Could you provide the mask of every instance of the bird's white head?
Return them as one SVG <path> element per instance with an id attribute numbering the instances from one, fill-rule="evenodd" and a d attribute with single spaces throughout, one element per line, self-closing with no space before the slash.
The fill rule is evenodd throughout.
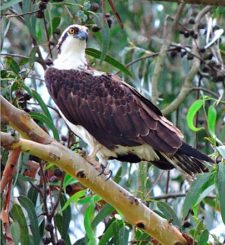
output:
<path id="1" fill-rule="evenodd" d="M 88 28 L 84 26 L 73 24 L 66 28 L 62 34 L 60 38 L 56 47 L 59 51 L 57 59 L 54 62 L 54 67 L 60 69 L 84 69 L 87 65 L 86 59 L 85 56 L 85 51 L 86 45 L 88 38 Z"/>

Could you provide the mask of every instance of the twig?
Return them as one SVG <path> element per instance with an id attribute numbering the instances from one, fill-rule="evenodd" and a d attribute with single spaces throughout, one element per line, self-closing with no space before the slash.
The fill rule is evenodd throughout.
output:
<path id="1" fill-rule="evenodd" d="M 166 182 L 165 193 L 168 194 L 169 188 L 170 175 L 170 171 L 168 171 L 167 174 Z M 167 200 L 166 201 L 167 203 Z"/>
<path id="2" fill-rule="evenodd" d="M 148 199 L 151 199 L 146 201 L 150 202 L 152 200 L 164 200 L 171 199 L 175 199 L 179 197 L 185 197 L 186 195 L 186 193 L 168 193 L 170 194 L 166 194 L 157 196 L 153 196 Z M 210 198 L 214 199 L 217 197 L 214 195 L 209 195 L 211 196 L 207 196 L 206 198 Z"/>
<path id="3" fill-rule="evenodd" d="M 220 96 L 214 92 L 206 88 L 202 87 L 193 87 L 191 90 L 195 91 L 200 90 L 205 92 L 213 96 L 218 99 L 219 99 Z"/>
<path id="4" fill-rule="evenodd" d="M 225 0 L 182 0 L 183 3 L 184 2 L 186 4 L 195 4 L 208 5 L 221 6 L 225 6 Z M 157 1 L 159 2 L 163 1 L 168 2 L 175 2 L 180 3 L 181 1 L 179 0 L 156 0 L 157 3 Z"/>
<path id="5" fill-rule="evenodd" d="M 0 56 L 6 56 L 13 57 L 24 58 L 29 59 L 29 57 L 27 56 L 22 55 L 18 54 L 14 54 L 8 53 L 10 54 L 6 53 L 0 53 Z"/>
<path id="6" fill-rule="evenodd" d="M 50 40 L 48 32 L 46 19 L 44 15 L 43 21 L 44 19 L 44 26 L 46 35 L 48 48 L 49 52 L 51 58 L 53 58 L 51 49 L 50 44 Z"/>
<path id="7" fill-rule="evenodd" d="M 116 8 L 112 0 L 108 0 L 110 6 L 119 24 L 122 30 L 123 28 L 123 24 L 120 16 L 117 10 L 116 9 Z"/>
<path id="8" fill-rule="evenodd" d="M 45 62 L 42 56 L 39 46 L 38 47 L 36 39 L 32 36 L 31 35 L 32 42 L 34 46 L 39 57 L 39 62 L 42 66 L 45 71 L 47 67 Z"/>
<path id="9" fill-rule="evenodd" d="M 56 210 L 59 204 L 61 195 L 63 188 L 64 174 L 63 175 L 63 176 L 61 180 L 60 188 L 58 192 L 59 192 L 57 200 L 54 205 L 52 210 L 50 214 L 49 213 L 49 218 L 53 219 L 52 218 L 54 217 L 55 213 Z"/>
<path id="10" fill-rule="evenodd" d="M 151 101 L 152 99 L 153 104 L 156 104 L 158 99 L 158 87 L 157 89 L 158 82 L 161 72 L 163 68 L 164 61 L 168 47 L 169 47 L 172 38 L 172 34 L 176 27 L 179 19 L 183 11 L 185 4 L 183 3 L 181 3 L 177 11 L 176 16 L 175 16 L 173 25 L 170 27 L 168 27 L 168 17 L 166 17 L 166 19 L 163 32 L 163 39 L 164 41 L 157 59 L 152 77 L 151 85 L 152 87 L 152 96 Z"/>
<path id="11" fill-rule="evenodd" d="M 200 61 L 198 58 L 194 57 L 192 66 L 181 88 L 180 92 L 174 101 L 168 106 L 164 109 L 162 111 L 164 115 L 166 115 L 171 112 L 177 109 L 179 105 L 183 102 L 192 89 L 192 82 L 194 77 L 198 72 L 200 65 Z M 202 19 L 209 10 L 210 12 L 211 7 L 207 6 L 205 8 L 200 11 L 196 18 L 196 23 L 194 26 L 194 31 L 197 32 L 199 23 L 200 23 L 201 17 Z M 192 52 L 193 54 L 198 56 L 198 49 L 196 41 L 193 42 L 193 47 Z"/>
<path id="12" fill-rule="evenodd" d="M 164 200 L 171 199 L 176 199 L 178 197 L 185 197 L 186 195 L 186 193 L 170 193 L 168 194 L 161 195 L 157 196 L 154 196 L 150 197 L 150 200 L 159 200 L 166 199 Z"/>
<path id="13" fill-rule="evenodd" d="M 151 58 L 155 57 L 159 55 L 159 52 L 154 52 L 156 53 L 152 53 L 138 58 L 130 62 L 125 65 L 127 68 L 132 65 L 140 61 Z M 170 48 L 166 51 L 168 52 L 172 51 L 177 50 L 176 46 L 175 48 Z M 116 75 L 120 73 L 121 72 L 120 70 L 114 74 L 116 74 Z"/>
<path id="14" fill-rule="evenodd" d="M 153 182 L 151 187 L 147 194 L 146 193 L 146 197 L 149 196 L 150 196 L 150 194 L 152 191 L 154 187 L 159 181 L 164 173 L 164 171 L 161 171 L 161 172 L 154 182 Z"/>
<path id="15" fill-rule="evenodd" d="M 6 18 L 16 17 L 20 17 L 26 15 L 36 13 L 40 11 L 39 9 L 37 10 L 36 10 L 24 13 L 18 14 L 7 15 L 9 14 L 2 15 L 5 16 L 6 16 Z"/>

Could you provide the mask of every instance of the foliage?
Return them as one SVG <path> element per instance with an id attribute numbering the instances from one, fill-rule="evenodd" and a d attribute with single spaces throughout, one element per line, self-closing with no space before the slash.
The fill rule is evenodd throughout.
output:
<path id="1" fill-rule="evenodd" d="M 76 151 L 86 146 L 68 130 L 47 94 L 43 80 L 43 71 L 56 55 L 54 47 L 63 29 L 72 23 L 86 24 L 90 29 L 89 47 L 86 51 L 91 65 L 100 70 L 117 73 L 147 97 L 151 99 L 152 91 L 151 82 L 159 51 L 165 41 L 164 25 L 172 26 L 174 22 L 170 19 L 166 21 L 166 15 L 174 16 L 178 9 L 176 3 L 154 3 L 150 1 L 128 1 L 114 1 L 115 7 L 122 21 L 118 22 L 115 13 L 106 0 L 104 4 L 83 0 L 47 1 L 11 0 L 1 4 L 3 30 L 1 34 L 1 85 L 2 95 L 15 105 L 29 113 L 34 120 L 57 140 Z M 224 35 L 217 31 L 225 27 L 223 8 L 212 9 L 209 15 L 201 17 L 200 22 L 196 24 L 197 16 L 205 7 L 185 6 L 180 18 L 173 31 L 157 85 L 159 97 L 157 103 L 162 110 L 175 101 L 192 68 L 193 61 L 197 59 L 200 64 L 189 86 L 187 96 L 177 105 L 177 109 L 167 116 L 181 129 L 185 136 L 185 140 L 210 155 L 219 165 L 209 166 L 211 172 L 198 175 L 194 181 L 187 188 L 187 182 L 179 172 L 173 169 L 170 173 L 154 168 L 150 163 L 137 165 L 114 163 L 110 165 L 116 182 L 126 188 L 140 198 L 159 214 L 190 235 L 200 244 L 219 243 L 225 238 L 224 232 L 212 233 L 213 229 L 225 223 L 225 195 L 224 191 L 225 179 L 225 148 L 224 144 L 225 134 L 224 122 L 225 102 L 223 95 L 224 85 Z M 54 163 L 46 163 L 26 153 L 21 153 L 18 168 L 13 181 L 12 202 L 10 209 L 10 217 L 13 221 L 9 230 L 15 244 L 39 244 L 42 238 L 43 243 L 64 244 L 127 244 L 132 241 L 141 244 L 152 244 L 149 236 L 140 230 L 127 224 L 122 215 L 98 196 L 86 189 L 70 176 L 54 167 Z M 2 148 L 2 169 L 6 164 L 8 152 Z M 12 131 L 10 127 L 3 124 L 1 130 Z M 196 43 L 200 46 L 194 52 Z"/>

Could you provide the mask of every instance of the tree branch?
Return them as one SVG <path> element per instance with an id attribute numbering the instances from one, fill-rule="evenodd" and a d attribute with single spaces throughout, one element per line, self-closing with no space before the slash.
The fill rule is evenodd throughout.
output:
<path id="1" fill-rule="evenodd" d="M 163 114 L 166 115 L 173 111 L 177 109 L 181 103 L 185 100 L 186 96 L 189 94 L 192 89 L 192 82 L 196 74 L 198 73 L 200 65 L 200 60 L 196 57 L 200 56 L 198 54 L 198 45 L 197 40 L 194 39 L 193 41 L 193 45 L 192 52 L 194 54 L 194 58 L 192 64 L 192 66 L 188 74 L 187 75 L 183 85 L 182 86 L 180 92 L 174 101 L 164 109 L 162 111 Z M 196 18 L 196 23 L 194 26 L 194 32 L 197 33 L 198 26 L 200 22 L 200 21 L 205 14 L 211 10 L 211 7 L 210 6 L 206 6 L 205 8 L 200 11 Z"/>
<path id="2" fill-rule="evenodd" d="M 123 213 L 126 220 L 131 224 L 135 225 L 156 239 L 162 244 L 170 245 L 181 244 L 188 244 L 177 228 L 171 225 L 166 219 L 162 218 L 145 206 L 142 202 L 120 186 L 111 179 L 105 182 L 106 176 L 103 175 L 99 176 L 99 172 L 88 162 L 78 154 L 76 154 L 59 143 L 53 140 L 35 124 L 35 122 L 22 111 L 16 108 L 8 102 L 3 99 L 4 103 L 2 114 L 5 120 L 6 118 L 12 127 L 20 131 L 25 130 L 23 134 L 28 138 L 36 139 L 44 143 L 44 144 L 22 138 L 17 139 L 6 133 L 1 133 L 1 142 L 2 146 L 8 149 L 15 149 L 19 147 L 22 151 L 27 152 L 44 160 L 50 162 L 52 162 L 65 171 L 80 181 L 80 183 L 89 188 L 94 192 L 101 196 L 104 200 L 112 205 L 116 209 Z M 22 121 L 20 115 L 27 120 Z"/>
<path id="3" fill-rule="evenodd" d="M 158 90 L 157 85 L 158 87 L 158 81 L 160 77 L 161 72 L 163 68 L 165 57 L 167 53 L 168 48 L 171 42 L 173 32 L 175 29 L 183 10 L 185 5 L 184 3 L 181 3 L 177 11 L 174 21 L 173 25 L 171 26 L 168 25 L 168 17 L 166 17 L 166 19 L 163 32 L 163 39 L 164 41 L 158 56 L 156 62 L 154 70 L 152 77 L 152 83 L 151 81 L 152 91 L 152 96 L 151 101 L 154 103 L 152 104 L 156 104 L 158 99 Z"/>
<path id="4" fill-rule="evenodd" d="M 42 129 L 36 124 L 34 122 L 28 114 L 21 110 L 11 105 L 4 97 L 0 96 L 1 112 L 1 118 L 2 122 L 4 122 L 8 124 L 16 130 L 19 131 L 24 138 L 28 138 L 41 143 L 46 144 L 47 144 L 54 140 Z"/>
<path id="5" fill-rule="evenodd" d="M 182 0 L 183 3 L 188 4 L 197 4 L 208 5 L 221 6 L 225 6 L 225 0 Z M 179 3 L 182 1 L 178 0 L 155 0 L 155 2 L 159 2 L 163 1 L 168 2 L 175 2 Z"/>

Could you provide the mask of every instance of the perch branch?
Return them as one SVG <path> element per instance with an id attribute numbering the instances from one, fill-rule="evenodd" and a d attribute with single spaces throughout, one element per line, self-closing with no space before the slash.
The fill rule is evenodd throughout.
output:
<path id="1" fill-rule="evenodd" d="M 22 137 L 31 139 L 38 142 L 45 144 L 49 143 L 54 140 L 42 129 L 37 125 L 34 122 L 28 114 L 21 110 L 11 105 L 4 97 L 0 96 L 1 112 L 1 120 L 6 123 L 21 133 Z"/>
<path id="2" fill-rule="evenodd" d="M 4 103 L 2 114 L 5 119 L 7 119 L 11 126 L 13 126 L 21 132 L 22 129 L 26 131 L 22 134 L 29 138 L 37 139 L 43 143 L 21 138 L 17 139 L 6 133 L 1 133 L 1 143 L 3 147 L 11 150 L 19 147 L 22 151 L 27 152 L 44 160 L 50 162 L 52 162 L 65 171 L 80 181 L 80 183 L 89 188 L 94 192 L 102 197 L 106 202 L 110 203 L 113 207 L 121 212 L 129 223 L 135 225 L 156 239 L 162 244 L 170 245 L 181 244 L 188 244 L 177 228 L 172 225 L 165 219 L 161 217 L 145 206 L 142 202 L 120 186 L 111 179 L 105 181 L 107 177 L 103 175 L 99 176 L 99 172 L 88 162 L 82 157 L 54 140 L 50 140 L 50 136 L 46 135 L 35 123 L 30 117 L 25 116 L 27 120 L 21 121 L 21 114 L 23 117 L 26 114 L 9 103 Z"/>

